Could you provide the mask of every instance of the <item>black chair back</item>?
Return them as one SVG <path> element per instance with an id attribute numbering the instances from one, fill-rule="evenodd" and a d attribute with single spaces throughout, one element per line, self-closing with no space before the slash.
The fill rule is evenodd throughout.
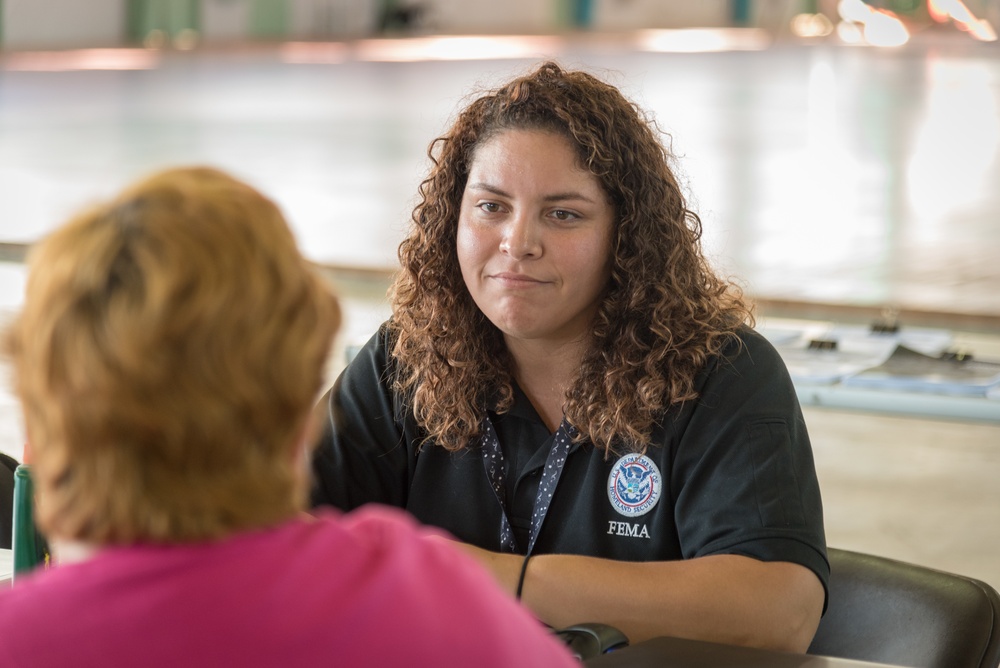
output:
<path id="1" fill-rule="evenodd" d="M 998 668 L 1000 664 L 1000 596 L 992 586 L 978 580 L 877 556 L 829 548 L 831 575 L 828 608 L 808 652 L 812 654 L 899 665 L 914 668 Z"/>
<path id="2" fill-rule="evenodd" d="M 11 549 L 12 545 L 13 511 L 14 487 L 15 478 L 14 473 L 19 463 L 15 459 L 4 453 L 0 453 L 0 549 Z"/>

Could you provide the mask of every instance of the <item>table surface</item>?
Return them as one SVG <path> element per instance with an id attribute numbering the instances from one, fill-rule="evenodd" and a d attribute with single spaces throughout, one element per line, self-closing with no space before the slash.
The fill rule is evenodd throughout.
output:
<path id="1" fill-rule="evenodd" d="M 887 664 L 864 662 L 845 659 L 760 650 L 706 642 L 665 637 L 661 637 L 640 643 L 584 662 L 587 668 L 759 668 L 887 668 Z"/>

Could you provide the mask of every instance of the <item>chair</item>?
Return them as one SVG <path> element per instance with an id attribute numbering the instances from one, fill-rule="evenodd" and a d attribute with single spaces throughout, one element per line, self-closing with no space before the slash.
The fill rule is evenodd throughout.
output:
<path id="1" fill-rule="evenodd" d="M 20 463 L 14 471 L 14 479 L 11 542 L 14 582 L 18 576 L 39 567 L 48 565 L 49 555 L 47 541 L 39 532 L 34 522 L 34 491 L 29 465 Z"/>
<path id="2" fill-rule="evenodd" d="M 829 605 L 808 652 L 812 654 L 891 664 L 916 668 L 997 668 L 1000 663 L 1000 594 L 991 586 L 978 580 L 877 556 L 830 548 L 828 552 L 830 561 Z"/>
<path id="3" fill-rule="evenodd" d="M 15 471 L 19 463 L 12 457 L 4 453 L 0 453 L 0 549 L 11 549 L 12 545 L 14 489 L 15 483 Z"/>

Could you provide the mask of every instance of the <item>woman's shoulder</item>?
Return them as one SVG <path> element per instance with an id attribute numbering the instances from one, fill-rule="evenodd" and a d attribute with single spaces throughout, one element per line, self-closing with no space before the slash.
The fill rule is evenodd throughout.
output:
<path id="1" fill-rule="evenodd" d="M 401 510 L 370 504 L 345 514 L 333 513 L 322 520 L 333 522 L 350 537 L 352 563 L 362 569 L 359 577 L 340 571 L 359 587 L 367 584 L 366 600 L 376 609 L 382 604 L 393 611 L 395 619 L 404 620 L 406 624 L 393 630 L 392 637 L 411 652 L 440 660 L 447 665 L 473 663 L 484 668 L 496 666 L 571 666 L 575 663 L 562 646 L 523 608 L 499 588 L 490 574 L 442 530 L 422 525 Z"/>
<path id="2" fill-rule="evenodd" d="M 767 378 L 785 383 L 788 379 L 787 367 L 774 345 L 764 336 L 749 325 L 743 324 L 734 330 L 720 352 L 707 364 L 703 373 L 702 384 L 723 377 L 729 382 L 735 379 L 767 382 Z"/>
<path id="3" fill-rule="evenodd" d="M 720 357 L 733 361 L 742 359 L 745 363 L 754 364 L 762 360 L 770 361 L 776 358 L 780 359 L 780 356 L 771 342 L 757 330 L 749 325 L 743 324 L 733 330 L 729 340 L 723 348 Z"/>
<path id="4" fill-rule="evenodd" d="M 391 321 L 385 321 L 379 327 L 364 343 L 348 342 L 345 346 L 344 351 L 345 373 L 348 377 L 360 375 L 366 375 L 374 370 L 377 376 L 385 376 L 385 372 L 392 364 L 392 349 L 394 345 L 396 336 L 391 325 Z"/>
<path id="5" fill-rule="evenodd" d="M 400 542 L 407 543 L 413 541 L 420 542 L 429 535 L 446 535 L 442 531 L 418 524 L 412 516 L 398 508 L 376 504 L 368 504 L 352 511 L 342 514 L 331 510 L 327 516 L 319 515 L 320 519 L 337 522 L 340 526 L 355 536 L 379 545 L 384 545 Z"/>

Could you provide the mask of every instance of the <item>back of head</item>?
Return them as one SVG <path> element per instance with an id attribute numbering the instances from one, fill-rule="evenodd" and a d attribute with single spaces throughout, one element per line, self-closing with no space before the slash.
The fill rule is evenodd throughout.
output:
<path id="1" fill-rule="evenodd" d="M 166 171 L 134 185 L 112 201 L 76 217 L 33 248 L 24 309 L 6 333 L 4 349 L 13 362 L 16 390 L 23 403 L 37 495 L 36 522 L 51 537 L 99 544 L 210 539 L 282 521 L 300 509 L 305 494 L 304 463 L 296 451 L 321 384 L 325 362 L 340 319 L 336 301 L 301 256 L 278 207 L 254 189 L 215 169 L 192 168 Z"/>

